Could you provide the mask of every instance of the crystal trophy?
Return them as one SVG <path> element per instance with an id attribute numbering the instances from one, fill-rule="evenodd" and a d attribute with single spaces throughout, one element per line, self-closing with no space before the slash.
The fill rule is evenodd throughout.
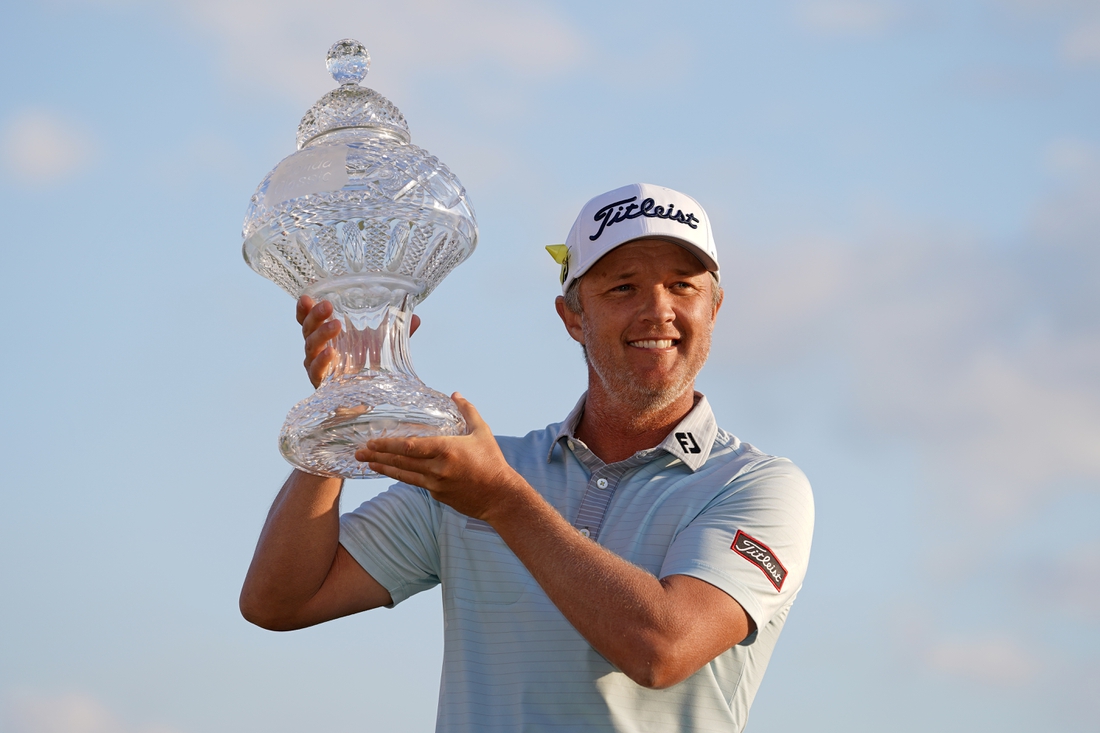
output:
<path id="1" fill-rule="evenodd" d="M 297 131 L 297 151 L 280 162 L 260 183 L 248 207 L 243 227 L 243 256 L 250 267 L 297 298 L 302 294 L 331 303 L 343 330 L 334 341 L 335 365 L 316 391 L 290 410 L 279 437 L 280 450 L 290 463 L 312 474 L 353 478 L 381 477 L 354 458 L 354 451 L 370 439 L 385 436 L 457 435 L 465 433 L 465 422 L 449 397 L 426 386 L 415 374 L 408 350 L 411 312 L 453 269 L 473 252 L 478 236 L 475 216 L 460 181 L 436 158 L 410 142 L 409 128 L 401 112 L 385 97 L 359 84 L 369 70 L 370 56 L 359 42 L 347 38 L 334 44 L 327 54 L 326 67 L 340 86 L 326 94 L 304 114 Z"/>

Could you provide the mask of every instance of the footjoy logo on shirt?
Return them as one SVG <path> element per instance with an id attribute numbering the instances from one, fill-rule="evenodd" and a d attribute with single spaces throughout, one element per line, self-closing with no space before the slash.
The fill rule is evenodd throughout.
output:
<path id="1" fill-rule="evenodd" d="M 747 559 L 763 571 L 777 591 L 781 590 L 787 571 L 768 547 L 743 532 L 739 529 L 730 548 Z"/>
<path id="2" fill-rule="evenodd" d="M 686 453 L 697 454 L 701 453 L 701 449 L 695 439 L 692 433 L 688 432 L 675 432 L 675 437 L 681 447 Z"/>
<path id="3" fill-rule="evenodd" d="M 605 228 L 619 222 L 637 218 L 641 216 L 665 219 L 684 224 L 693 229 L 698 229 L 697 225 L 701 221 L 692 213 L 685 213 L 672 204 L 665 206 L 659 205 L 651 198 L 644 199 L 640 205 L 636 204 L 637 196 L 614 202 L 603 207 L 596 212 L 593 217 L 593 222 L 600 222 L 599 228 L 595 235 L 589 236 L 590 241 L 595 241 L 601 236 Z"/>

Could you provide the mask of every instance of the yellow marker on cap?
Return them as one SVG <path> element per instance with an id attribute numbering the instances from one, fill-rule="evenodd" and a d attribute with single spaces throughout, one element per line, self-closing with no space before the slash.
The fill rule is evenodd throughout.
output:
<path id="1" fill-rule="evenodd" d="M 557 264 L 564 264 L 568 257 L 568 249 L 566 245 L 562 244 L 553 244 L 545 247 Z"/>
<path id="2" fill-rule="evenodd" d="M 560 282 L 564 283 L 568 273 L 568 262 L 569 254 L 568 247 L 564 244 L 553 244 L 545 247 L 555 262 L 562 266 L 560 278 Z"/>

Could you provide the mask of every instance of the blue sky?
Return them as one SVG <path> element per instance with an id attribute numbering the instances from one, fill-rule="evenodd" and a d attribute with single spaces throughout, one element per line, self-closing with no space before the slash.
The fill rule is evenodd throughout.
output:
<path id="1" fill-rule="evenodd" d="M 443 638 L 437 591 L 398 607 L 283 636 L 249 627 L 236 612 L 236 594 L 269 502 L 288 470 L 274 443 L 286 410 L 308 393 L 290 297 L 246 268 L 240 254 L 240 225 L 253 188 L 292 147 L 299 117 L 332 83 L 322 63 L 329 44 L 346 36 L 363 41 L 374 58 L 367 82 L 406 114 L 414 140 L 460 176 L 479 215 L 479 249 L 417 309 L 426 323 L 411 345 L 419 375 L 440 391 L 462 390 L 500 434 L 522 433 L 563 418 L 584 386 L 583 362 L 552 311 L 557 271 L 542 245 L 562 241 L 577 210 L 591 195 L 637 180 L 675 187 L 701 200 L 715 225 L 727 293 L 710 362 L 699 379 L 724 427 L 764 450 L 793 458 L 812 479 L 819 513 L 810 572 L 752 712 L 749 731 L 1094 731 L 1100 712 L 1100 308 L 1100 4 L 1094 0 L 813 0 L 769 3 L 331 2 L 314 10 L 283 0 L 56 0 L 12 6 L 0 31 L 0 213 L 8 234 L 0 245 L 10 288 L 2 321 L 0 579 L 0 731 L 15 733 L 209 733 L 248 730 L 431 730 Z M 347 507 L 382 489 L 381 482 L 357 482 L 346 489 Z"/>

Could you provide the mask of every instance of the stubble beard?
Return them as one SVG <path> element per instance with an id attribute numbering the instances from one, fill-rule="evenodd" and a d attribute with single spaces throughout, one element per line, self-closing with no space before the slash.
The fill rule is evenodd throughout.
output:
<path id="1" fill-rule="evenodd" d="M 710 349 L 710 333 L 695 337 L 704 341 L 689 361 L 677 371 L 671 383 L 660 385 L 648 385 L 632 378 L 631 374 L 598 349 L 591 350 L 582 346 L 584 357 L 591 373 L 598 381 L 602 389 L 613 401 L 633 408 L 639 425 L 646 422 L 647 416 L 655 416 L 670 406 L 686 392 L 693 390 L 695 379 L 705 363 Z M 586 342 L 594 343 L 586 329 Z"/>

